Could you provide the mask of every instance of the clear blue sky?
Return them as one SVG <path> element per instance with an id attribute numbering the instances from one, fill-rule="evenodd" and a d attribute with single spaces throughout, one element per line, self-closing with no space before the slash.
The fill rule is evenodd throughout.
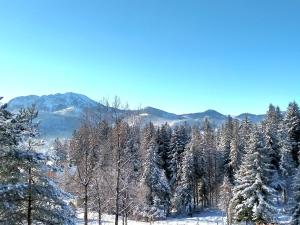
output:
<path id="1" fill-rule="evenodd" d="M 0 0 L 0 94 L 9 99 L 15 96 L 33 94 L 46 94 L 71 91 L 84 94 L 96 100 L 117 95 L 133 107 L 150 105 L 175 113 L 197 112 L 212 108 L 224 113 L 237 114 L 243 112 L 263 113 L 271 101 L 285 109 L 289 101 L 300 101 L 300 1 L 296 0 L 279 1 L 275 0 L 153 0 L 79 0 Z"/>

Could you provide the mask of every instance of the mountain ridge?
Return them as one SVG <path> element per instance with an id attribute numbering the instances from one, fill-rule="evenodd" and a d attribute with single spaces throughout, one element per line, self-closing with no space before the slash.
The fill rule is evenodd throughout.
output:
<path id="1" fill-rule="evenodd" d="M 39 112 L 39 116 L 41 132 L 43 136 L 48 136 L 53 137 L 57 136 L 68 137 L 73 133 L 73 131 L 79 127 L 82 113 L 86 110 L 105 109 L 104 105 L 99 103 L 84 95 L 72 92 L 67 92 L 62 94 L 60 93 L 39 96 L 35 95 L 21 96 L 11 99 L 8 103 L 8 110 L 15 112 L 22 108 L 28 107 L 34 104 Z M 152 121 L 154 124 L 159 125 L 166 122 L 173 126 L 185 122 L 191 124 L 201 123 L 207 117 L 211 122 L 217 126 L 225 122 L 228 116 L 221 113 L 215 110 L 211 109 L 201 112 L 182 114 L 171 113 L 160 109 L 148 106 L 140 110 L 126 110 L 127 112 L 131 112 L 138 115 L 144 123 Z M 247 115 L 250 121 L 257 123 L 261 121 L 264 117 L 264 115 L 259 115 L 248 113 L 244 113 L 232 117 L 241 121 Z"/>

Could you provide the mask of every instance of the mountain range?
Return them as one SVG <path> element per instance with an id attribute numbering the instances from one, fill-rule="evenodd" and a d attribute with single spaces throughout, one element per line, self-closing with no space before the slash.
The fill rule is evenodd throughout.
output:
<path id="1" fill-rule="evenodd" d="M 46 138 L 64 137 L 65 138 L 70 137 L 76 128 L 77 129 L 80 125 L 82 115 L 85 110 L 103 110 L 107 108 L 105 106 L 91 99 L 84 95 L 69 92 L 62 94 L 45 95 L 41 96 L 33 95 L 17 97 L 8 102 L 8 111 L 16 112 L 22 108 L 28 107 L 34 104 L 37 108 L 39 112 L 38 119 L 40 123 L 40 131 L 42 136 Z M 210 109 L 203 112 L 178 115 L 173 113 L 171 113 L 152 107 L 147 107 L 140 110 L 126 110 L 126 114 L 129 118 L 132 115 L 137 116 L 144 123 L 152 121 L 156 126 L 167 122 L 172 126 L 186 122 L 192 124 L 201 123 L 207 117 L 215 126 L 219 126 L 226 121 L 227 116 L 220 113 L 214 110 Z M 239 120 L 243 120 L 247 114 L 249 120 L 255 123 L 262 121 L 265 115 L 257 115 L 248 113 L 244 113 L 233 117 Z"/>

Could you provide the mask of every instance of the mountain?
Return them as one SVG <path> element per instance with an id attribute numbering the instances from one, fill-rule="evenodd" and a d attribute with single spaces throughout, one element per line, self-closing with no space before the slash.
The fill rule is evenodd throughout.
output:
<path id="1" fill-rule="evenodd" d="M 63 94 L 45 95 L 41 96 L 33 95 L 17 97 L 8 102 L 8 111 L 16 112 L 21 108 L 25 108 L 34 104 L 37 108 L 39 112 L 38 120 L 40 123 L 40 131 L 42 136 L 46 138 L 65 137 L 70 137 L 74 131 L 79 127 L 83 112 L 87 110 L 106 110 L 105 106 L 91 99 L 84 95 L 70 92 Z M 129 122 L 134 118 L 139 118 L 142 124 L 152 121 L 156 125 L 160 125 L 167 122 L 172 126 L 184 123 L 187 123 L 191 125 L 202 123 L 205 118 L 207 118 L 212 122 L 215 127 L 219 126 L 226 121 L 228 117 L 212 109 L 202 112 L 179 115 L 151 107 L 147 107 L 141 110 L 134 110 L 118 111 L 121 113 L 126 113 Z M 257 123 L 263 120 L 264 115 L 259 115 L 244 113 L 233 118 L 241 120 L 247 115 L 250 121 Z"/>
<path id="2" fill-rule="evenodd" d="M 220 125 L 221 124 L 226 120 L 227 116 L 224 115 L 214 110 L 210 109 L 203 112 L 194 113 L 188 114 L 183 114 L 182 116 L 186 119 L 190 121 L 190 120 L 195 121 L 201 122 L 206 118 L 207 118 L 216 126 Z"/>
<path id="3" fill-rule="evenodd" d="M 247 116 L 249 120 L 250 121 L 254 123 L 258 123 L 262 121 L 265 117 L 265 115 L 261 114 L 262 115 L 257 115 L 249 113 L 245 113 L 241 114 L 235 117 L 236 118 L 240 120 L 242 120 Z"/>
<path id="4" fill-rule="evenodd" d="M 41 96 L 31 95 L 27 96 L 17 97 L 8 102 L 8 109 L 12 111 L 16 111 L 23 107 L 28 107 L 34 104 L 40 112 L 48 112 L 60 114 L 68 114 L 74 112 L 81 112 L 85 109 L 93 108 L 98 106 L 98 103 L 96 101 L 92 100 L 86 96 L 79 94 L 70 92 L 63 94 L 45 95 Z"/>
<path id="5" fill-rule="evenodd" d="M 147 107 L 143 109 L 142 112 L 151 115 L 162 118 L 166 119 L 171 120 L 181 119 L 181 116 L 158 109 L 151 107 Z"/>
<path id="6" fill-rule="evenodd" d="M 21 108 L 25 108 L 30 106 L 34 104 L 39 112 L 38 119 L 40 126 L 40 132 L 43 137 L 51 138 L 60 137 L 69 137 L 73 132 L 73 131 L 79 127 L 82 113 L 88 109 L 94 109 L 97 107 L 104 107 L 104 106 L 89 98 L 83 95 L 70 92 L 63 94 L 59 94 L 38 96 L 34 95 L 27 96 L 17 97 L 8 102 L 8 110 L 13 112 L 17 112 Z"/>

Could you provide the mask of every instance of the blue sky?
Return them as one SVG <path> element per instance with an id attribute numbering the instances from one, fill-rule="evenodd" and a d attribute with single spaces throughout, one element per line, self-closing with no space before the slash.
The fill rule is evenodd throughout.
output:
<path id="1" fill-rule="evenodd" d="M 21 95 L 36 94 L 38 95 L 71 91 L 84 94 L 96 100 L 117 95 L 134 107 L 149 105 L 176 113 L 198 112 L 211 108 L 227 114 L 238 114 L 244 112 L 263 113 L 271 102 L 285 108 L 290 100 L 300 101 L 300 16 L 299 12 L 300 2 L 296 0 L 279 1 L 275 0 L 209 0 L 205 1 L 199 0 L 91 0 L 87 1 L 71 0 L 23 0 L 5 1 L 0 0 L 0 70 L 1 94 L 8 99 Z"/>

